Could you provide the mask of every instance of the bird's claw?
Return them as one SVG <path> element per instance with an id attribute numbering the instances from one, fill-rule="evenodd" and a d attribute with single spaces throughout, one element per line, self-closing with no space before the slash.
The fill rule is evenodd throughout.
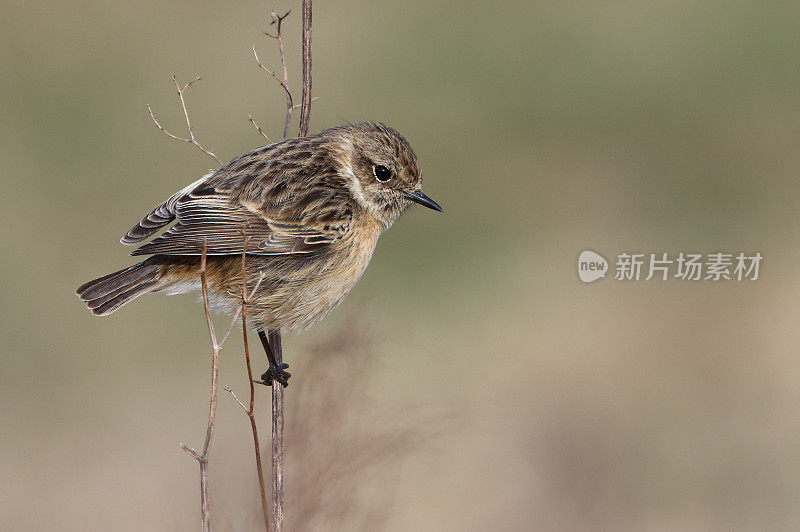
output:
<path id="1" fill-rule="evenodd" d="M 291 376 L 291 373 L 285 371 L 290 365 L 286 363 L 282 363 L 277 366 L 270 365 L 266 372 L 262 373 L 260 381 L 254 381 L 255 383 L 272 386 L 275 381 L 281 384 L 284 388 L 288 386 L 288 380 Z"/>

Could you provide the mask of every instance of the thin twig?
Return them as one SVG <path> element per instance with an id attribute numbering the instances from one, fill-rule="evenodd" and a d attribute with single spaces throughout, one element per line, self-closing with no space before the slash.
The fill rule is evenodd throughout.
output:
<path id="1" fill-rule="evenodd" d="M 292 112 L 294 108 L 292 101 L 290 92 L 288 89 L 288 72 L 282 36 L 281 27 L 283 20 L 288 17 L 291 11 L 287 11 L 284 15 L 280 16 L 276 14 L 273 10 L 270 14 L 273 23 L 276 27 L 276 35 L 273 36 L 268 33 L 265 34 L 276 39 L 279 47 L 279 53 L 283 71 L 283 84 L 287 91 L 287 106 L 283 134 L 283 139 L 288 138 Z"/>
<path id="2" fill-rule="evenodd" d="M 291 93 L 285 81 L 279 77 L 271 70 L 267 68 L 261 63 L 255 48 L 255 46 L 252 46 L 252 50 L 256 61 L 259 68 L 263 70 L 277 81 L 278 83 L 283 89 L 286 95 L 288 101 L 292 102 L 291 97 L 292 99 Z"/>
<path id="3" fill-rule="evenodd" d="M 272 493 L 273 505 L 273 531 L 281 532 L 283 523 L 284 477 L 284 441 L 285 419 L 284 387 L 274 380 L 272 387 L 272 453 L 273 487 Z M 311 102 L 311 36 L 312 14 L 312 0 L 302 0 L 302 92 L 299 137 L 308 136 Z M 277 329 L 268 331 L 268 341 L 278 367 L 283 363 L 282 353 L 281 330 Z M 287 99 L 287 113 L 291 112 L 293 105 Z"/>
<path id="4" fill-rule="evenodd" d="M 235 311 L 231 322 L 227 330 L 220 343 L 220 346 L 226 342 L 232 331 L 235 325 L 237 319 L 239 315 L 242 310 L 241 306 Z"/>
<path id="5" fill-rule="evenodd" d="M 301 104 L 296 104 L 293 106 L 293 110 L 295 110 L 301 107 Z M 320 98 L 318 97 L 313 97 L 311 100 L 312 103 Z"/>
<path id="6" fill-rule="evenodd" d="M 266 135 L 260 126 L 256 123 L 251 114 L 247 114 L 250 122 L 257 130 L 267 141 L 268 143 L 272 143 L 271 139 Z"/>
<path id="7" fill-rule="evenodd" d="M 192 126 L 189 117 L 184 95 L 186 90 L 202 78 L 198 77 L 181 87 L 173 74 L 172 79 L 175 85 L 186 121 L 189 138 L 181 137 L 175 135 L 164 128 L 157 120 L 149 104 L 147 106 L 149 113 L 157 128 L 171 138 L 180 141 L 186 142 L 194 145 L 200 150 L 213 158 L 216 162 L 222 166 L 220 159 L 210 150 L 205 148 L 196 140 Z"/>
<path id="8" fill-rule="evenodd" d="M 300 117 L 299 136 L 303 137 L 308 135 L 310 120 L 312 79 L 311 75 L 312 69 L 312 0 L 302 0 L 302 93 Z"/>
<path id="9" fill-rule="evenodd" d="M 266 490 L 264 482 L 261 456 L 257 425 L 254 413 L 254 385 L 247 333 L 247 305 L 255 294 L 264 279 L 264 273 L 260 272 L 258 280 L 249 294 L 247 290 L 246 252 L 249 242 L 245 227 L 242 231 L 243 239 L 242 263 L 241 267 L 242 281 L 242 302 L 241 306 L 243 341 L 250 395 L 249 402 L 249 408 L 244 405 L 230 388 L 225 388 L 242 408 L 249 419 L 251 426 L 259 487 L 260 491 L 265 530 L 270 531 L 269 517 Z"/>
<path id="10" fill-rule="evenodd" d="M 283 139 L 286 139 L 288 135 L 288 129 L 290 124 L 292 111 L 294 107 L 292 94 L 288 86 L 288 74 L 284 65 L 284 79 L 282 79 L 271 70 L 267 69 L 261 62 L 253 45 L 252 50 L 258 66 L 277 81 L 285 93 L 286 101 L 286 110 Z M 278 30 L 278 34 L 277 38 L 281 52 L 282 63 L 285 63 L 285 57 L 283 53 L 283 49 L 280 22 L 277 24 Z M 277 20 L 281 21 L 284 19 L 280 18 Z"/>
<path id="11" fill-rule="evenodd" d="M 211 386 L 209 412 L 205 440 L 201 453 L 183 443 L 179 444 L 184 451 L 198 461 L 200 468 L 201 511 L 202 527 L 204 532 L 210 531 L 211 512 L 208 485 L 208 474 L 209 452 L 214 432 L 217 405 L 218 389 L 218 376 L 219 354 L 230 331 L 230 327 L 222 342 L 218 342 L 211 314 L 207 277 L 207 246 L 204 240 L 202 251 L 200 270 L 199 270 L 206 321 L 212 345 Z M 231 323 L 231 328 L 239 315 L 238 311 Z"/>
<path id="12" fill-rule="evenodd" d="M 234 391 L 233 391 L 231 387 L 227 386 L 223 388 L 224 390 L 230 393 L 233 398 L 239 405 L 243 410 L 245 414 L 248 414 L 248 409 L 236 395 Z"/>

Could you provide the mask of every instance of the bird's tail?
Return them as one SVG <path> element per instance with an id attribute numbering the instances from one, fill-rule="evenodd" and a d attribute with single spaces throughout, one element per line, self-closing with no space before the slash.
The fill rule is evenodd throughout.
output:
<path id="1" fill-rule="evenodd" d="M 86 304 L 93 314 L 101 316 L 110 314 L 139 296 L 154 290 L 160 287 L 159 279 L 163 265 L 157 263 L 152 256 L 144 261 L 122 270 L 101 277 L 88 282 L 77 288 L 76 293 Z"/>

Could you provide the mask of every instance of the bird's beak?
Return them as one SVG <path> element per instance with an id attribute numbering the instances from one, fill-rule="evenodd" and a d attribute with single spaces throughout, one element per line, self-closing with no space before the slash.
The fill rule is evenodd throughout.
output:
<path id="1" fill-rule="evenodd" d="M 426 195 L 420 190 L 416 191 L 410 192 L 404 192 L 404 196 L 408 199 L 419 204 L 437 211 L 443 212 L 442 207 L 436 202 L 432 199 Z"/>

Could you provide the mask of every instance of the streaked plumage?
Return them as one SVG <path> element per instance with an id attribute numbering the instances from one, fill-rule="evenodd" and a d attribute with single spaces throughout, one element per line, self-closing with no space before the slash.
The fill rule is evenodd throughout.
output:
<path id="1" fill-rule="evenodd" d="M 384 124 L 370 122 L 338 126 L 309 137 L 291 139 L 255 149 L 180 190 L 150 212 L 120 240 L 126 245 L 138 244 L 174 222 L 168 230 L 134 250 L 131 255 L 152 255 L 143 262 L 84 284 L 76 291 L 95 315 L 108 315 L 143 293 L 159 291 L 178 293 L 199 289 L 198 267 L 204 243 L 208 254 L 207 276 L 213 305 L 220 310 L 232 312 L 241 304 L 241 257 L 244 245 L 243 228 L 248 238 L 246 266 L 248 287 L 255 286 L 261 272 L 266 276 L 248 309 L 248 318 L 260 329 L 295 329 L 310 324 L 338 305 L 364 272 L 381 232 L 391 226 L 412 200 L 441 211 L 437 204 L 421 193 L 421 176 L 416 156 L 405 138 Z"/>

